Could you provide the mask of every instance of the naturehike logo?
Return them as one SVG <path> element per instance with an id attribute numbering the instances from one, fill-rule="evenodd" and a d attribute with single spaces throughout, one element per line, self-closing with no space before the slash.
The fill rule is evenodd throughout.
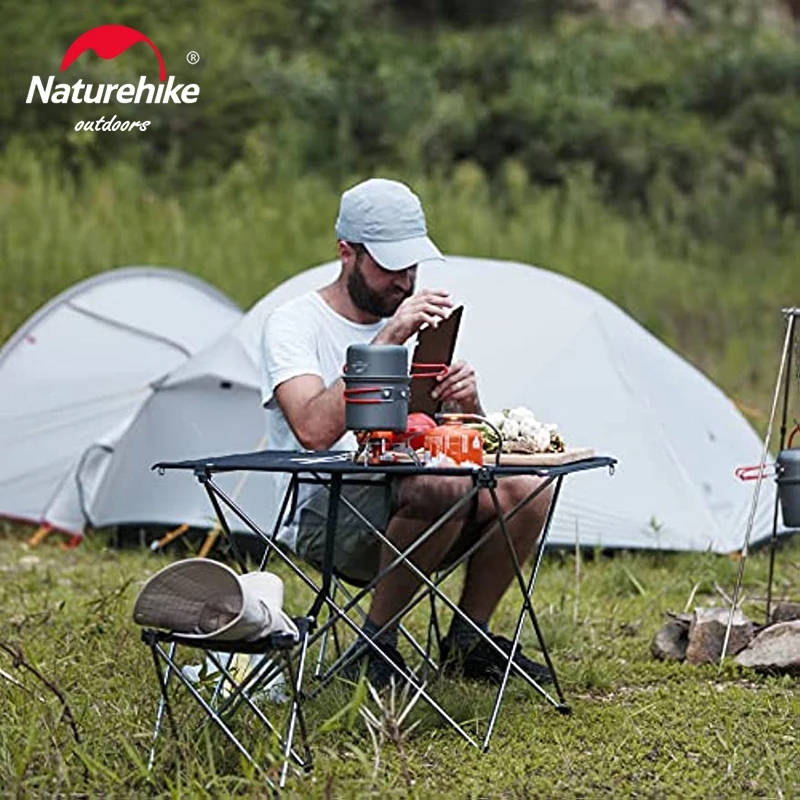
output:
<path id="1" fill-rule="evenodd" d="M 158 59 L 160 67 L 160 80 L 164 81 L 166 77 L 166 72 L 162 58 L 157 48 L 149 38 L 135 29 L 121 25 L 104 25 L 92 29 L 79 36 L 68 49 L 61 64 L 60 72 L 64 72 L 79 56 L 87 50 L 92 50 L 100 57 L 107 60 L 115 58 L 134 44 L 143 41 L 150 45 Z"/>
<path id="2" fill-rule="evenodd" d="M 60 71 L 64 73 L 87 49 L 106 60 L 115 58 L 137 43 L 144 42 L 152 49 L 158 61 L 160 71 L 159 84 L 150 83 L 145 76 L 141 76 L 137 84 L 88 84 L 80 79 L 73 84 L 56 83 L 55 76 L 50 76 L 45 83 L 40 76 L 33 76 L 25 103 L 32 103 L 37 95 L 43 103 L 145 103 L 195 103 L 200 91 L 198 84 L 175 84 L 174 76 L 167 78 L 165 66 L 159 50 L 149 38 L 135 29 L 122 25 L 102 25 L 85 32 L 74 41 L 67 50 L 62 61 Z M 74 130 L 109 131 L 134 129 L 145 130 L 151 122 L 119 122 L 115 116 L 107 122 L 103 116 L 98 121 L 78 122 Z"/>

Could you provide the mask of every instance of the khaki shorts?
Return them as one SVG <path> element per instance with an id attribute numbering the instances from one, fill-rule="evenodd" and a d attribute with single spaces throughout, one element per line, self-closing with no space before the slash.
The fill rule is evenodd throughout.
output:
<path id="1" fill-rule="evenodd" d="M 372 530 L 341 501 L 339 505 L 334 551 L 334 569 L 337 574 L 355 584 L 366 584 L 378 573 L 381 542 Z M 323 560 L 328 509 L 329 492 L 325 489 L 319 489 L 299 512 L 298 529 L 296 544 L 297 553 L 306 561 L 319 569 Z M 375 485 L 348 485 L 347 480 L 342 483 L 342 496 L 351 502 L 355 508 L 379 530 L 384 533 L 390 518 L 396 507 L 396 481 L 376 479 Z"/>
<path id="2" fill-rule="evenodd" d="M 378 573 L 382 543 L 372 530 L 344 504 L 340 502 L 337 521 L 333 560 L 335 573 L 355 585 L 366 585 Z M 399 479 L 388 478 L 388 483 L 377 477 L 375 485 L 342 483 L 342 494 L 383 534 L 391 517 L 397 509 Z M 329 491 L 320 488 L 299 512 L 296 550 L 298 555 L 319 570 L 323 560 L 328 509 Z M 480 534 L 475 522 L 476 498 L 464 524 L 461 534 L 445 557 L 440 567 L 452 564 L 467 550 Z"/>

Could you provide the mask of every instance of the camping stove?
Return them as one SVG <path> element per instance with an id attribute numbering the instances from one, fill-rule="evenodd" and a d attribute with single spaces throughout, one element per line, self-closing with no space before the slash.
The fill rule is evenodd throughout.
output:
<path id="1" fill-rule="evenodd" d="M 415 451 L 408 443 L 408 432 L 400 432 L 373 430 L 356 431 L 358 449 L 353 460 L 370 465 L 379 465 L 388 463 L 411 462 L 417 465 L 422 464 Z"/>

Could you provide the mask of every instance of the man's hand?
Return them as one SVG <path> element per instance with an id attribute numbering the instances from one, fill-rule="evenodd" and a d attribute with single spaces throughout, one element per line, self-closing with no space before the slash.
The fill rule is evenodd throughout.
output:
<path id="1" fill-rule="evenodd" d="M 483 412 L 478 393 L 477 380 L 474 368 L 462 360 L 452 364 L 448 370 L 447 374 L 436 378 L 438 384 L 431 394 L 433 398 L 457 405 L 464 413 L 483 414 Z"/>
<path id="2" fill-rule="evenodd" d="M 425 324 L 437 326 L 440 321 L 448 316 L 453 304 L 446 290 L 432 290 L 424 289 L 403 301 L 378 335 L 372 342 L 376 344 L 403 344 Z"/>

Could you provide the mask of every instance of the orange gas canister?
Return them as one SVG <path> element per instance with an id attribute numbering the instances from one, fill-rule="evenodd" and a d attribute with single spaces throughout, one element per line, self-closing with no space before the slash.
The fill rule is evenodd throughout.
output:
<path id="1" fill-rule="evenodd" d="M 483 442 L 481 433 L 477 430 L 463 425 L 459 422 L 449 422 L 426 431 L 424 449 L 431 459 L 444 455 L 450 458 L 457 464 L 468 462 L 479 465 L 483 465 Z"/>

